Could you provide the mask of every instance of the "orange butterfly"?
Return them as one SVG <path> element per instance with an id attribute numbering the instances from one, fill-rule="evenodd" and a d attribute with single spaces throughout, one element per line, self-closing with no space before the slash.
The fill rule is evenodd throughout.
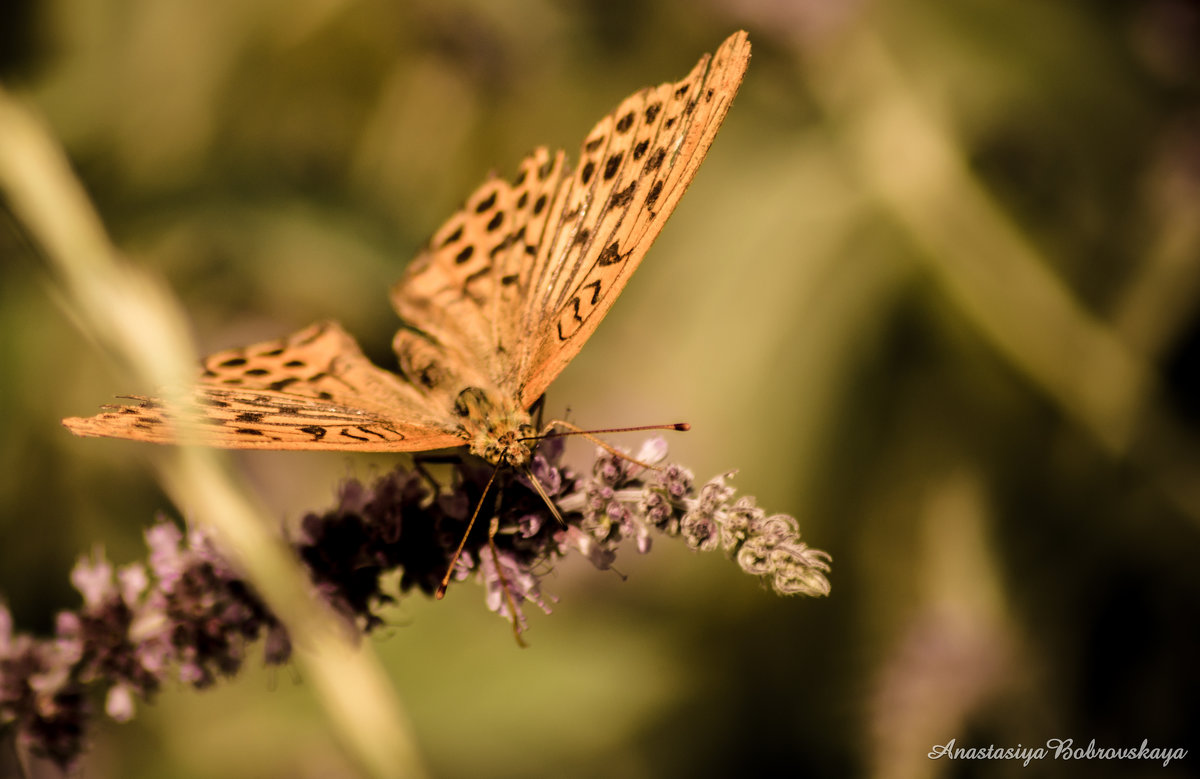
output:
<path id="1" fill-rule="evenodd" d="M 580 148 L 581 164 L 572 172 L 563 153 L 539 148 L 523 161 L 513 182 L 490 177 L 438 231 L 391 292 L 393 305 L 406 324 L 392 341 L 400 362 L 400 376 L 370 364 L 352 337 L 334 322 L 319 323 L 283 339 L 223 351 L 206 358 L 189 406 L 177 409 L 151 397 L 131 396 L 136 404 L 110 407 L 98 416 L 63 420 L 73 433 L 171 444 L 181 438 L 210 446 L 249 449 L 420 451 L 463 445 L 495 465 L 524 466 L 531 457 L 529 438 L 535 435 L 528 410 L 581 348 L 608 311 L 670 215 L 709 149 L 743 78 L 751 52 L 746 32 L 731 35 L 712 57 L 705 55 L 683 80 L 637 91 L 596 124 Z"/>

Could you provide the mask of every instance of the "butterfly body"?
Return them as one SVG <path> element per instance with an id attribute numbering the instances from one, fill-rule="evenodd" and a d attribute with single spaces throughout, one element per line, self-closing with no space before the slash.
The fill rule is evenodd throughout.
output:
<path id="1" fill-rule="evenodd" d="M 527 464 L 531 458 L 532 452 L 527 440 L 538 434 L 527 411 L 515 406 L 512 402 L 478 387 L 467 387 L 456 397 L 454 413 L 461 418 L 460 431 L 467 438 L 470 452 L 495 465 L 521 467 Z"/>
<path id="2" fill-rule="evenodd" d="M 400 373 L 383 370 L 367 360 L 352 337 L 334 322 L 319 323 L 285 338 L 218 353 L 203 359 L 201 377 L 178 404 L 139 396 L 92 417 L 63 420 L 76 435 L 114 437 L 159 443 L 185 442 L 226 448 L 361 451 L 420 451 L 465 445 L 492 464 L 522 466 L 530 460 L 528 437 L 534 434 L 528 410 L 581 348 L 615 301 L 689 184 L 719 129 L 747 67 L 750 47 L 744 31 L 731 35 L 713 56 L 705 55 L 683 80 L 637 91 L 599 121 L 585 137 L 577 168 L 569 166 L 564 152 L 538 148 L 522 161 L 512 181 L 491 176 L 435 234 L 390 293 L 394 307 L 405 324 L 392 341 Z"/>

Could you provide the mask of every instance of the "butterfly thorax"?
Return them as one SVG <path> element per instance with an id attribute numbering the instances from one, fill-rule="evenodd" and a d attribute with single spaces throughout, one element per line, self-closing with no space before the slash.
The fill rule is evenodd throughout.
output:
<path id="1" fill-rule="evenodd" d="M 478 387 L 469 387 L 458 394 L 455 402 L 454 413 L 459 419 L 459 427 L 468 440 L 471 453 L 481 457 L 493 464 L 519 467 L 528 463 L 531 458 L 531 448 L 526 439 L 536 435 L 529 414 L 511 401 L 502 400 L 497 394 Z"/>

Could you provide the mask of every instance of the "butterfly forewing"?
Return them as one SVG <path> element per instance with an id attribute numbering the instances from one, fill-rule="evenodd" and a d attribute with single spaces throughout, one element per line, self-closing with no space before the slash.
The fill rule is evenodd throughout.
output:
<path id="1" fill-rule="evenodd" d="M 483 370 L 489 386 L 511 396 L 522 408 L 530 406 L 579 350 L 608 310 L 653 241 L 709 148 L 744 74 L 749 57 L 748 37 L 740 32 L 727 39 L 713 59 L 705 55 L 684 80 L 637 91 L 597 123 L 584 140 L 575 169 L 568 169 L 562 152 L 552 155 L 540 148 L 523 161 L 513 184 L 494 177 L 483 184 L 439 231 L 393 291 L 393 303 L 402 317 L 422 332 L 398 335 L 396 350 L 411 372 L 428 373 L 437 351 L 442 349 L 447 364 L 431 371 L 449 386 L 485 386 L 481 377 L 461 374 Z"/>
<path id="2" fill-rule="evenodd" d="M 597 196 L 577 212 L 574 204 L 563 213 L 563 223 L 535 273 L 537 294 L 526 302 L 525 319 L 538 333 L 528 344 L 521 371 L 521 402 L 527 406 L 535 401 L 580 349 L 601 321 L 658 234 L 706 154 L 742 80 L 749 58 L 749 42 L 741 31 L 727 39 L 710 62 L 706 55 L 683 81 L 637 92 L 596 125 L 583 146 L 585 157 L 593 143 L 606 150 L 597 157 L 597 172 L 605 186 L 597 187 Z M 589 250 L 575 255 L 569 250 L 585 232 Z"/>

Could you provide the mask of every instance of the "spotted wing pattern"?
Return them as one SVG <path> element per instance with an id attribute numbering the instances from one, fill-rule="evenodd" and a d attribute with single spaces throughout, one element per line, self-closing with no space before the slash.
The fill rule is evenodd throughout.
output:
<path id="1" fill-rule="evenodd" d="M 744 31 L 728 37 L 714 56 L 704 56 L 684 80 L 641 90 L 625 100 L 591 130 L 581 147 L 579 167 L 571 171 L 562 153 L 539 148 L 524 160 L 512 182 L 490 177 L 437 233 L 391 293 L 397 313 L 419 331 L 403 330 L 394 343 L 407 375 L 424 377 L 427 387 L 491 386 L 513 397 L 522 408 L 530 406 L 581 348 L 612 305 L 693 178 L 730 106 L 749 61 L 749 42 Z"/>
<path id="2" fill-rule="evenodd" d="M 418 390 L 395 375 L 371 365 L 352 338 L 334 322 L 314 325 L 289 337 L 213 354 L 203 361 L 203 373 L 192 393 L 189 407 L 169 409 L 161 399 L 130 395 L 131 404 L 111 407 L 97 417 L 64 419 L 64 424 L 77 435 L 119 437 L 158 443 L 188 442 L 230 448 L 390 451 L 417 451 L 463 444 L 454 427 Z"/>
<path id="3" fill-rule="evenodd" d="M 531 333 L 537 333 L 523 357 L 520 380 L 523 405 L 531 405 L 578 352 L 606 314 L 668 219 L 709 149 L 739 87 L 749 60 L 749 41 L 744 31 L 729 37 L 712 58 L 705 55 L 686 78 L 675 84 L 666 84 L 634 94 L 595 126 L 583 145 L 583 163 L 558 198 L 564 209 L 555 234 L 547 237 L 534 272 L 533 293 L 525 305 L 524 320 Z"/>
<path id="4" fill-rule="evenodd" d="M 441 227 L 392 290 L 392 302 L 400 317 L 417 329 L 400 329 L 393 343 L 403 373 L 432 393 L 451 396 L 467 385 L 498 390 L 514 383 L 519 356 L 526 350 L 529 333 L 518 316 L 529 293 L 534 262 L 557 194 L 567 174 L 564 153 L 551 154 L 541 147 L 523 161 L 513 183 L 492 176 L 469 197 L 465 206 Z"/>
<path id="5" fill-rule="evenodd" d="M 705 55 L 683 81 L 640 90 L 594 126 L 582 145 L 579 168 L 571 170 L 564 153 L 538 148 L 522 162 L 513 182 L 490 177 L 438 231 L 392 291 L 393 305 L 407 324 L 394 338 L 402 376 L 372 366 L 351 337 L 333 322 L 314 325 L 287 338 L 217 353 L 203 360 L 203 373 L 184 408 L 169 408 L 159 399 L 137 396 L 94 417 L 63 420 L 73 433 L 165 443 L 183 441 L 230 448 L 418 451 L 462 444 L 467 436 L 453 410 L 462 389 L 477 387 L 527 409 L 581 348 L 628 281 L 703 160 L 739 86 L 750 56 L 747 35 L 739 31 L 726 40 L 713 57 Z"/>

